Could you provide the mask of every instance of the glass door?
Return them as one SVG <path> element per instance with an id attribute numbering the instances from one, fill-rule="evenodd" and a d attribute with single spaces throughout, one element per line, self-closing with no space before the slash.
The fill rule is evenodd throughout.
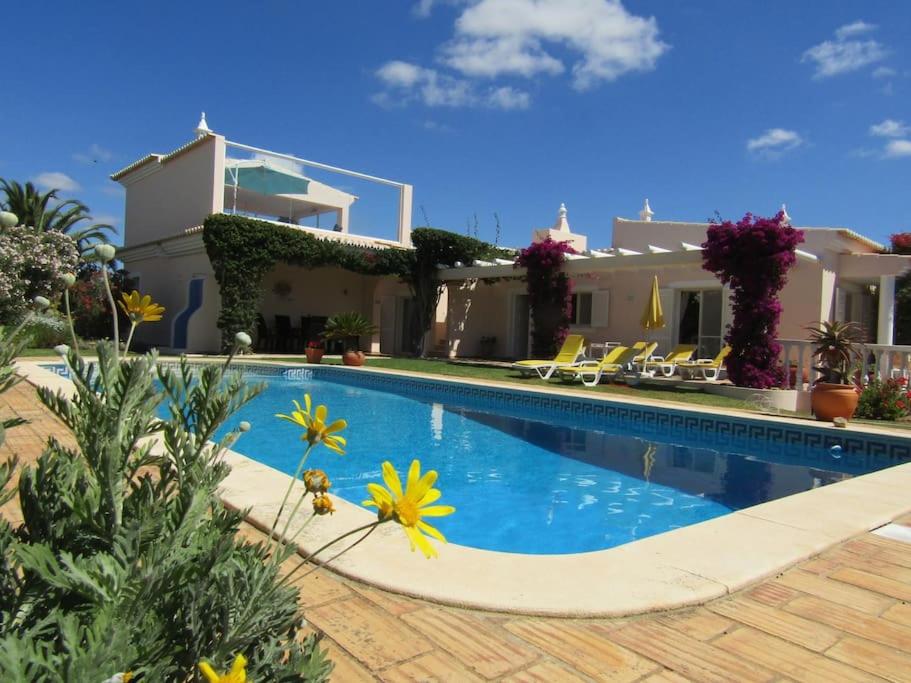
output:
<path id="1" fill-rule="evenodd" d="M 723 298 L 721 289 L 706 289 L 702 290 L 681 290 L 679 294 L 678 343 L 697 345 L 697 358 L 713 358 L 720 352 L 722 340 L 722 314 Z"/>

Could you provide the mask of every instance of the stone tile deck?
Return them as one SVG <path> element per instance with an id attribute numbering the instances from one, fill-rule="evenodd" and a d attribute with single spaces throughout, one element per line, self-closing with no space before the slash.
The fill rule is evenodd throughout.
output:
<path id="1" fill-rule="evenodd" d="M 562 619 L 529 617 L 447 608 L 381 591 L 339 577 L 322 568 L 300 577 L 301 607 L 311 627 L 326 634 L 324 642 L 336 666 L 333 681 L 648 681 L 652 683 L 689 681 L 911 681 L 911 544 L 867 533 L 831 549 L 770 580 L 698 608 L 627 619 Z M 32 422 L 10 431 L 0 459 L 15 451 L 24 463 L 35 461 L 48 434 L 66 439 L 66 429 L 38 404 L 32 386 L 23 383 L 0 398 L 0 415 L 18 414 Z M 264 538 L 258 531 L 246 525 L 240 533 L 252 538 Z M 15 519 L 19 511 L 13 504 L 0 512 Z M 895 522 L 911 527 L 911 514 Z"/>

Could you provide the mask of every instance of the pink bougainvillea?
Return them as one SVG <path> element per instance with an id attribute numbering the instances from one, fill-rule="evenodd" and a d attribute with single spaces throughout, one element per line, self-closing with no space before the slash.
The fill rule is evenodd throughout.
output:
<path id="1" fill-rule="evenodd" d="M 570 279 L 561 269 L 566 253 L 575 253 L 574 249 L 566 242 L 557 242 L 548 237 L 543 241 L 534 243 L 520 251 L 514 266 L 527 268 L 526 278 L 532 321 L 532 355 L 545 357 L 554 356 L 557 348 L 567 336 L 572 314 L 572 289 Z"/>
<path id="2" fill-rule="evenodd" d="M 730 285 L 733 295 L 733 320 L 725 339 L 732 350 L 726 364 L 729 377 L 737 386 L 763 389 L 781 386 L 784 372 L 778 361 L 782 346 L 776 341 L 781 309 L 778 294 L 787 281 L 786 274 L 796 261 L 796 246 L 804 241 L 804 233 L 785 222 L 783 211 L 770 218 L 757 217 L 748 213 L 735 224 L 730 221 L 711 224 L 707 231 L 707 240 L 703 244 L 703 267 L 717 276 L 723 284 Z"/>

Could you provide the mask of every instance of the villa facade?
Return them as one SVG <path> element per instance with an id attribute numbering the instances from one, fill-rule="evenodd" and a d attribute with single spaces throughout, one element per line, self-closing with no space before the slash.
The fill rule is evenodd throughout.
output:
<path id="1" fill-rule="evenodd" d="M 210 214 L 242 214 L 306 232 L 318 238 L 378 249 L 410 249 L 412 189 L 410 185 L 233 142 L 209 129 L 203 115 L 193 140 L 168 154 L 149 154 L 110 176 L 126 188 L 125 244 L 118 254 L 140 289 L 153 295 L 166 309 L 164 324 L 139 328 L 138 342 L 176 352 L 216 352 L 221 347 L 217 320 L 221 305 L 219 290 L 203 241 L 203 223 Z M 646 337 L 639 323 L 653 277 L 657 276 L 666 326 L 647 335 L 663 353 L 679 343 L 697 344 L 699 357 L 713 357 L 721 347 L 731 316 L 730 291 L 700 265 L 707 224 L 657 220 L 647 203 L 637 220 L 614 218 L 611 246 L 591 249 L 589 236 L 571 231 L 565 207 L 561 206 L 555 225 L 532 231 L 532 240 L 553 239 L 570 242 L 576 250 L 563 266 L 572 279 L 574 298 L 572 331 L 584 335 L 589 342 L 628 343 Z M 781 339 L 806 339 L 806 326 L 818 320 L 854 320 L 862 325 L 870 342 L 892 344 L 895 278 L 911 268 L 911 257 L 883 253 L 883 246 L 847 228 L 802 227 L 806 236 L 782 294 Z M 410 291 L 397 277 L 366 276 L 337 268 L 310 269 L 279 263 L 264 277 L 260 315 L 270 328 L 280 316 L 297 330 L 299 344 L 314 336 L 307 325 L 343 311 L 358 311 L 373 321 L 379 330 L 371 339 L 361 339 L 362 351 L 397 354 L 409 351 Z M 531 323 L 523 274 L 506 259 L 440 269 L 439 277 L 445 286 L 427 348 L 450 357 L 522 358 L 529 356 Z M 311 177 L 311 171 L 325 171 L 392 188 L 399 196 L 395 239 L 352 234 L 348 227 L 358 196 Z"/>
<path id="2" fill-rule="evenodd" d="M 588 341 L 629 343 L 647 337 L 639 324 L 653 279 L 657 275 L 666 327 L 648 334 L 649 340 L 658 342 L 659 354 L 679 343 L 697 344 L 699 357 L 712 357 L 720 350 L 731 315 L 730 290 L 702 267 L 701 244 L 705 241 L 708 224 L 655 220 L 647 202 L 638 220 L 614 218 L 611 247 L 603 249 L 587 249 L 590 238 L 572 232 L 563 206 L 552 229 L 532 231 L 533 240 L 550 238 L 571 243 L 580 253 L 568 255 L 564 268 L 571 277 L 574 295 L 572 332 L 584 335 Z M 911 257 L 883 253 L 883 246 L 847 228 L 802 228 L 806 240 L 797 253 L 797 264 L 788 272 L 788 282 L 780 296 L 783 308 L 779 333 L 785 339 L 806 339 L 806 326 L 818 320 L 852 320 L 862 325 L 870 342 L 892 344 L 895 278 L 911 267 Z M 485 263 L 469 267 L 449 268 L 439 274 L 449 287 L 447 341 L 449 356 L 478 356 L 482 348 L 504 359 L 529 356 L 529 314 L 525 283 L 518 278 L 523 272 L 509 265 Z"/>
<path id="3" fill-rule="evenodd" d="M 203 223 L 209 215 L 222 213 L 244 215 L 305 231 L 319 238 L 378 249 L 410 249 L 412 187 L 406 184 L 229 141 L 209 129 L 204 114 L 192 141 L 167 154 L 149 154 L 110 176 L 126 189 L 124 245 L 117 254 L 139 289 L 152 294 L 166 309 L 162 325 L 142 326 L 137 333 L 138 342 L 171 351 L 207 353 L 219 351 L 221 334 L 216 324 L 221 305 L 218 285 L 203 242 Z M 373 338 L 361 340 L 364 351 L 398 353 L 407 348 L 409 290 L 395 278 L 360 275 L 338 268 L 306 269 L 279 263 L 263 280 L 264 294 L 260 314 L 270 327 L 278 316 L 285 316 L 299 335 L 306 320 L 320 320 L 343 311 L 358 311 L 374 322 L 380 330 Z M 324 171 L 391 188 L 398 196 L 397 232 L 394 240 L 350 233 L 350 213 L 359 197 L 311 178 L 310 170 Z"/>

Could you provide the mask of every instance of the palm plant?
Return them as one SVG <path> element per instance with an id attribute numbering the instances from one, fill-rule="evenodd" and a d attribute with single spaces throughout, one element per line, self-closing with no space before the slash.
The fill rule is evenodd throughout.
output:
<path id="1" fill-rule="evenodd" d="M 339 339 L 345 342 L 346 350 L 351 351 L 357 350 L 359 337 L 372 335 L 376 333 L 377 329 L 365 316 L 357 312 L 345 312 L 334 315 L 327 320 L 322 336 L 328 339 Z"/>
<path id="2" fill-rule="evenodd" d="M 92 223 L 87 225 L 82 222 L 92 220 L 89 207 L 76 199 L 62 200 L 58 197 L 59 189 L 52 189 L 45 193 L 40 192 L 32 182 L 26 182 L 24 186 L 19 182 L 0 179 L 0 190 L 6 196 L 0 207 L 17 215 L 21 223 L 42 232 L 55 231 L 70 235 L 76 242 L 80 253 L 85 253 L 95 241 L 106 241 L 106 234 L 114 231 L 113 226 L 103 223 Z"/>
<path id="3" fill-rule="evenodd" d="M 813 355 L 819 360 L 819 366 L 814 368 L 822 374 L 822 381 L 832 384 L 850 384 L 850 377 L 862 355 L 857 347 L 863 340 L 863 330 L 857 323 L 837 321 L 821 321 L 815 326 L 808 327 L 810 341 L 814 344 Z"/>

